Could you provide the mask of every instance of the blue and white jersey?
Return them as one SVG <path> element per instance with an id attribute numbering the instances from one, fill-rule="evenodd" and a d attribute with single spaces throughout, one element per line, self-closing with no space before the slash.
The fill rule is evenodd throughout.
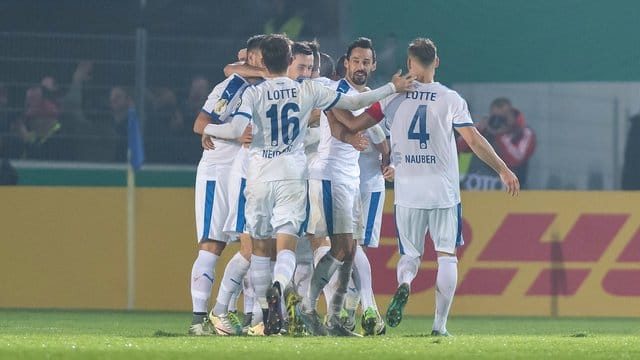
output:
<path id="1" fill-rule="evenodd" d="M 386 139 L 386 134 L 380 125 L 378 123 L 364 132 L 369 144 L 366 149 L 360 153 L 358 163 L 360 171 L 360 192 L 379 192 L 385 190 L 385 183 L 381 168 L 382 160 L 382 155 L 375 146 L 385 141 Z"/>
<path id="2" fill-rule="evenodd" d="M 242 94 L 249 84 L 244 78 L 236 74 L 233 74 L 214 87 L 203 106 L 202 111 L 210 115 L 213 124 L 221 124 L 232 121 L 232 115 L 239 105 Z M 218 164 L 231 163 L 240 148 L 240 144 L 234 140 L 215 139 L 215 150 L 203 150 L 202 161 L 209 161 Z"/>
<path id="3" fill-rule="evenodd" d="M 412 208 L 427 209 L 455 207 L 460 201 L 459 175 L 457 151 L 453 127 L 472 126 L 473 122 L 469 113 L 466 101 L 456 92 L 437 82 L 429 83 L 417 83 L 413 91 L 388 96 L 380 102 L 382 112 L 386 120 L 384 125 L 390 130 L 391 140 L 391 160 L 395 167 L 394 193 L 396 205 Z"/>
<path id="4" fill-rule="evenodd" d="M 310 179 L 329 180 L 340 182 L 350 182 L 359 181 L 360 169 L 358 165 L 359 151 L 355 149 L 352 145 L 341 141 L 332 136 L 330 126 L 326 115 L 322 113 L 320 119 L 320 141 L 318 147 L 316 156 L 309 166 L 310 175 Z M 343 79 L 331 84 L 331 88 L 340 93 L 351 95 L 360 93 L 359 91 L 352 87 L 347 80 Z M 365 110 L 363 109 L 352 112 L 354 116 L 361 114 Z"/>
<path id="5" fill-rule="evenodd" d="M 295 81 L 285 77 L 276 77 L 247 88 L 242 97 L 242 102 L 234 116 L 245 116 L 253 122 L 253 139 L 250 147 L 249 164 L 247 172 L 247 183 L 262 182 L 281 180 L 306 179 L 308 175 L 304 145 L 308 122 L 312 109 L 320 109 L 327 110 L 334 106 L 340 98 L 340 94 L 312 80 Z"/>

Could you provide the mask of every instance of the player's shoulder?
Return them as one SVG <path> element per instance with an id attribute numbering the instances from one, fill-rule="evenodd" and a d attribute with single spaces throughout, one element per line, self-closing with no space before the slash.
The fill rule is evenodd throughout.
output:
<path id="1" fill-rule="evenodd" d="M 432 83 L 432 85 L 438 93 L 442 94 L 453 99 L 462 99 L 461 95 L 456 91 L 450 88 L 445 85 L 438 82 L 434 82 L 436 83 Z"/>

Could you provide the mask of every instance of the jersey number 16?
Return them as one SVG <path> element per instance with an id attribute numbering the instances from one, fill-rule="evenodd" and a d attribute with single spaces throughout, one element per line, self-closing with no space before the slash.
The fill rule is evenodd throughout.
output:
<path id="1" fill-rule="evenodd" d="M 300 111 L 299 106 L 295 103 L 286 103 L 282 108 L 279 115 L 278 112 L 277 104 L 273 104 L 269 109 L 266 114 L 271 123 L 271 146 L 278 146 L 279 142 L 279 129 L 282 135 L 282 142 L 287 145 L 293 142 L 299 134 L 300 126 L 298 117 L 290 114 L 290 112 L 298 113 Z M 290 137 L 290 127 L 293 126 Z"/>

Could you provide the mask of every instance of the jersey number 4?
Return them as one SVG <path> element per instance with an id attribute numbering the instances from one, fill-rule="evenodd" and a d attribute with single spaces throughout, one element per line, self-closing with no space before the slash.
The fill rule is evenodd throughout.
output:
<path id="1" fill-rule="evenodd" d="M 408 140 L 418 140 L 419 142 L 420 149 L 427 149 L 427 142 L 430 138 L 429 134 L 426 129 L 427 111 L 427 105 L 419 105 L 414 115 L 408 130 Z"/>
<path id="2" fill-rule="evenodd" d="M 299 134 L 300 127 L 299 118 L 290 112 L 298 113 L 300 111 L 299 106 L 295 103 L 285 103 L 279 114 L 277 104 L 273 104 L 269 109 L 266 114 L 271 123 L 271 146 L 279 146 L 279 131 L 282 135 L 282 142 L 287 145 L 293 142 Z M 294 128 L 290 131 L 290 127 Z"/>

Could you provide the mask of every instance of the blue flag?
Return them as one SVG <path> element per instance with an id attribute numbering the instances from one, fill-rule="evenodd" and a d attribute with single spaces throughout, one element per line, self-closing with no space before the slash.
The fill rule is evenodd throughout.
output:
<path id="1" fill-rule="evenodd" d="M 130 108 L 128 111 L 128 148 L 130 152 L 130 162 L 132 167 L 134 171 L 138 171 L 141 167 L 144 162 L 144 151 L 142 135 L 138 118 L 136 112 L 134 108 Z"/>

